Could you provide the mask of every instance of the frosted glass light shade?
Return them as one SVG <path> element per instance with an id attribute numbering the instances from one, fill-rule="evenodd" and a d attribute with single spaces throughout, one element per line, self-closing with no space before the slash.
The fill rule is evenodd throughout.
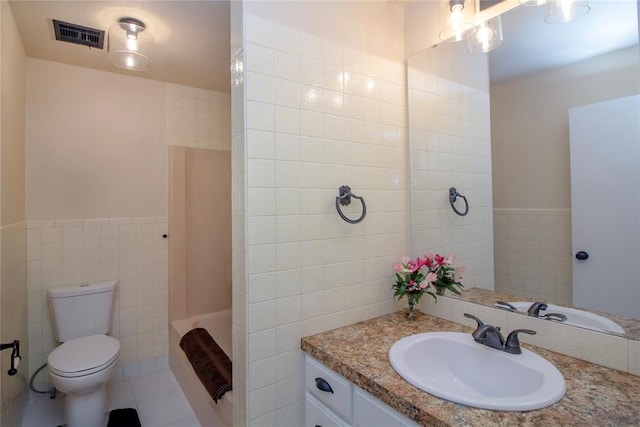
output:
<path id="1" fill-rule="evenodd" d="M 107 43 L 108 59 L 112 64 L 125 69 L 136 71 L 144 71 L 150 69 L 153 63 L 153 54 L 154 40 L 152 35 L 146 28 L 144 23 L 134 18 L 125 18 L 118 19 L 118 22 L 109 27 Z"/>
<path id="2" fill-rule="evenodd" d="M 479 25 L 473 35 L 467 39 L 469 52 L 476 53 L 487 53 L 495 49 L 501 45 L 503 41 L 503 37 L 501 19 L 500 15 L 499 15 Z"/>
<path id="3" fill-rule="evenodd" d="M 439 38 L 444 41 L 451 42 L 457 42 L 468 38 L 475 30 L 474 20 L 475 10 L 474 11 L 475 4 L 473 0 L 450 0 L 450 1 L 441 2 L 440 23 L 441 30 L 439 34 Z"/>
<path id="4" fill-rule="evenodd" d="M 572 21 L 584 15 L 590 11 L 590 0 L 554 0 L 546 2 L 545 11 L 545 21 L 548 23 L 564 23 Z"/>

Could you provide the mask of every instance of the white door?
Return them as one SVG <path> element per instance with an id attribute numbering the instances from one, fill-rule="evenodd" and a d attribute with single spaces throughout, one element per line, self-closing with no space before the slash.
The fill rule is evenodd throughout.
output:
<path id="1" fill-rule="evenodd" d="M 570 109 L 570 137 L 573 261 L 573 304 L 578 307 L 589 308 L 634 317 L 640 317 L 640 95 L 636 95 Z M 575 257 L 581 251 L 588 254 L 588 259 L 580 260 Z"/>

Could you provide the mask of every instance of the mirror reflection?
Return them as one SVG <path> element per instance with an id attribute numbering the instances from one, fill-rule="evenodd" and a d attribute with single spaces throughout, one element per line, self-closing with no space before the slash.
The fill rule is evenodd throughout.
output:
<path id="1" fill-rule="evenodd" d="M 623 325 L 627 335 L 640 339 L 637 326 L 640 315 L 640 274 L 638 268 L 640 237 L 637 163 L 618 181 L 588 190 L 589 200 L 576 209 L 579 182 L 573 174 L 570 124 L 570 112 L 584 106 L 640 94 L 637 12 L 636 1 L 594 1 L 588 14 L 568 24 L 545 24 L 543 7 L 517 7 L 502 15 L 504 39 L 502 46 L 486 55 L 490 72 L 491 150 L 491 169 L 493 208 L 494 268 L 494 293 L 478 289 L 465 293 L 464 298 L 477 302 L 493 305 L 499 300 L 516 303 L 543 301 L 554 307 L 581 307 Z M 610 224 L 614 230 L 622 231 L 622 236 L 607 240 L 602 233 L 593 237 L 583 237 L 583 230 L 575 230 L 585 216 L 593 216 L 597 224 Z M 601 154 L 596 159 L 601 167 L 586 173 L 602 182 L 620 168 L 620 159 L 613 165 L 605 165 Z M 602 144 L 605 153 L 620 152 L 621 158 L 640 158 L 637 152 L 624 154 L 611 137 Z M 621 186 L 625 197 L 610 203 L 602 201 L 610 186 Z M 415 204 L 412 198 L 412 236 L 419 235 L 421 215 L 415 215 Z M 468 287 L 491 287 L 477 280 L 468 280 Z M 580 250 L 590 255 L 588 260 L 575 258 Z M 584 289 L 591 289 L 591 299 L 583 299 Z M 411 57 L 409 67 L 423 60 Z M 415 57 L 433 54 L 428 49 Z M 413 101 L 409 96 L 409 110 L 411 115 Z M 409 87 L 413 77 L 409 70 Z"/>

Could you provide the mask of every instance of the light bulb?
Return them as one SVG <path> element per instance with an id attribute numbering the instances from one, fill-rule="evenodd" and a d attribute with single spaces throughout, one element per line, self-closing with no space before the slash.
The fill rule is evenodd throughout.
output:
<path id="1" fill-rule="evenodd" d="M 440 31 L 439 36 L 441 40 L 454 42 L 463 40 L 469 37 L 475 30 L 472 18 L 463 12 L 465 0 L 449 0 L 448 4 L 449 6 L 446 15 L 446 21 L 442 21 L 444 28 Z"/>
<path id="2" fill-rule="evenodd" d="M 454 5 L 451 9 L 451 13 L 448 21 L 450 26 L 457 35 L 459 35 L 461 27 L 464 17 L 462 10 L 463 9 L 462 5 Z"/>
<path id="3" fill-rule="evenodd" d="M 560 0 L 559 5 L 561 10 L 562 16 L 562 20 L 566 22 L 570 20 L 571 18 L 571 12 L 572 0 Z"/>
<path id="4" fill-rule="evenodd" d="M 135 61 L 133 57 L 133 56 L 130 55 L 126 57 L 126 66 L 130 68 L 134 67 Z"/>
<path id="5" fill-rule="evenodd" d="M 126 45 L 127 43 L 127 49 L 131 51 L 137 51 L 138 49 L 138 45 L 137 40 L 135 37 L 133 38 L 128 37 L 127 40 Z"/>
<path id="6" fill-rule="evenodd" d="M 487 28 L 486 23 L 483 23 L 477 31 L 476 39 L 482 46 L 482 51 L 486 51 L 489 45 L 489 41 L 492 35 L 492 32 Z"/>
<path id="7" fill-rule="evenodd" d="M 475 34 L 468 39 L 468 50 L 473 53 L 487 53 L 495 49 L 501 45 L 503 41 L 501 19 L 499 15 L 489 20 L 480 24 L 477 29 Z"/>

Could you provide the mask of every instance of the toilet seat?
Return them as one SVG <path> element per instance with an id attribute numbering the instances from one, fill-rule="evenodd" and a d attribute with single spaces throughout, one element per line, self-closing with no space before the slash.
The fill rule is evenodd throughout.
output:
<path id="1" fill-rule="evenodd" d="M 50 372 L 61 377 L 80 377 L 90 375 L 103 370 L 112 365 L 119 358 L 120 344 L 117 339 L 106 335 L 93 335 L 91 336 L 69 340 L 63 343 L 51 352 L 47 362 Z"/>

